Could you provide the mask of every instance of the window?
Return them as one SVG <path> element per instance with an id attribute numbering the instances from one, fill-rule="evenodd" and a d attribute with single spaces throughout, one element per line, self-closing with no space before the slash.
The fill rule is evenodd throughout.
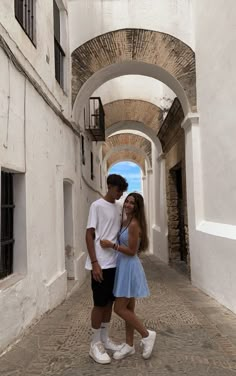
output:
<path id="1" fill-rule="evenodd" d="M 93 152 L 91 152 L 91 180 L 95 179 L 94 178 L 94 169 L 93 156 Z"/>
<path id="2" fill-rule="evenodd" d="M 35 9 L 35 0 L 15 0 L 15 16 L 17 20 L 33 43 L 35 42 L 35 15 L 34 17 Z"/>
<path id="3" fill-rule="evenodd" d="M 85 136 L 81 135 L 81 156 L 83 165 L 85 165 L 85 156 L 84 141 L 84 137 Z"/>
<path id="4" fill-rule="evenodd" d="M 64 60 L 65 54 L 61 46 L 61 27 L 60 14 L 60 10 L 55 0 L 53 2 L 54 22 L 54 44 L 55 64 L 55 77 L 58 82 L 63 89 L 64 86 Z"/>
<path id="5" fill-rule="evenodd" d="M 1 172 L 1 241 L 0 264 L 0 279 L 4 278 L 9 275 L 13 273 L 13 261 L 14 233 L 13 229 L 14 217 L 14 212 L 13 189 L 13 173 Z"/>

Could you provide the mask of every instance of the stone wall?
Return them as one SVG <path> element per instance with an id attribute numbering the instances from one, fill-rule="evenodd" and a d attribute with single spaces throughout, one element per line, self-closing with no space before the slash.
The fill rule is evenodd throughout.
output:
<path id="1" fill-rule="evenodd" d="M 168 227 L 168 238 L 169 260 L 170 263 L 177 263 L 180 261 L 185 261 L 190 273 L 190 258 L 189 251 L 188 228 L 187 207 L 186 184 L 185 155 L 185 138 L 184 131 L 181 126 L 184 116 L 179 100 L 175 99 L 159 132 L 158 131 L 158 136 L 161 142 L 166 162 L 166 193 L 167 205 Z"/>

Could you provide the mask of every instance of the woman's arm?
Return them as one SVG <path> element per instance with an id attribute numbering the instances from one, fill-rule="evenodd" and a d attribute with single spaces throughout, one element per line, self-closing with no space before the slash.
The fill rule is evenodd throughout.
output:
<path id="1" fill-rule="evenodd" d="M 139 236 L 140 230 L 138 225 L 137 222 L 132 221 L 129 226 L 128 229 L 128 247 L 124 245 L 118 245 L 117 247 L 117 251 L 118 251 L 125 254 L 130 256 L 134 256 L 137 254 L 138 248 Z"/>
<path id="2" fill-rule="evenodd" d="M 138 225 L 137 222 L 132 221 L 129 226 L 128 229 L 128 248 L 127 246 L 115 244 L 108 240 L 101 240 L 100 243 L 103 248 L 113 248 L 120 252 L 130 256 L 133 256 L 137 254 L 139 238 L 140 230 Z"/>

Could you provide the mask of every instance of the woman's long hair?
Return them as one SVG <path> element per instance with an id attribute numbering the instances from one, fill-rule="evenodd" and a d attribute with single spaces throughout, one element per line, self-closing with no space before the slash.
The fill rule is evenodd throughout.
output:
<path id="1" fill-rule="evenodd" d="M 144 201 L 142 195 L 136 192 L 133 192 L 128 195 L 125 200 L 126 201 L 128 197 L 132 196 L 134 198 L 135 202 L 133 216 L 138 221 L 141 231 L 141 239 L 139 249 L 140 251 L 144 251 L 148 248 L 149 240 L 148 242 L 147 231 L 147 226 L 145 212 L 144 205 Z"/>

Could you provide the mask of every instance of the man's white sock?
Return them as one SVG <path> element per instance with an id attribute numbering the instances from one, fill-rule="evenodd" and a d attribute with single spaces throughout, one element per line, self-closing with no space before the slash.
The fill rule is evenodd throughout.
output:
<path id="1" fill-rule="evenodd" d="M 101 326 L 101 341 L 104 343 L 106 343 L 108 338 L 108 335 L 109 323 L 102 323 Z"/>
<path id="2" fill-rule="evenodd" d="M 97 329 L 92 328 L 93 335 L 92 336 L 92 344 L 94 344 L 101 341 L 101 328 Z"/>

